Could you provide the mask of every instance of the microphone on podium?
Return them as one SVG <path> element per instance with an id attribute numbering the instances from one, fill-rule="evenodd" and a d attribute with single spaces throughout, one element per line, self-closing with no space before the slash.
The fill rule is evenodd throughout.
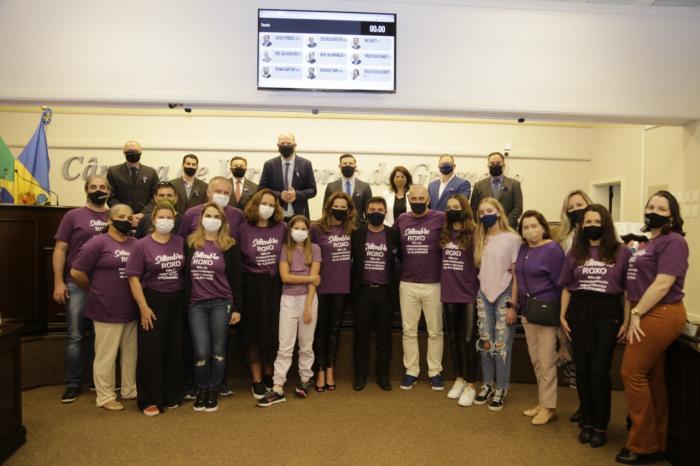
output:
<path id="1" fill-rule="evenodd" d="M 24 181 L 40 188 L 44 190 L 46 190 L 44 187 L 33 181 L 22 176 L 17 169 L 13 169 L 16 176 L 20 179 Z M 58 194 L 55 192 L 49 189 L 48 192 L 56 197 L 56 206 L 60 206 Z M 4 171 L 7 171 L 7 168 L 5 168 Z"/>

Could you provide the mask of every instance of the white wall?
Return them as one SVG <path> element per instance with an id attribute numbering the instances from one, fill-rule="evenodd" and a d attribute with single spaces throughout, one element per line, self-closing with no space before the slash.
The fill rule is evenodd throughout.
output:
<path id="1" fill-rule="evenodd" d="M 208 172 L 201 177 L 207 179 L 214 175 L 227 174 L 227 162 L 234 153 L 248 157 L 250 170 L 259 172 L 264 161 L 275 155 L 277 134 L 289 130 L 296 134 L 300 155 L 310 158 L 316 170 L 319 194 L 311 203 L 312 216 L 319 215 L 324 186 L 338 176 L 338 155 L 347 152 L 355 154 L 360 168 L 359 177 L 372 183 L 375 194 L 381 194 L 393 165 L 405 165 L 415 174 L 414 181 L 425 183 L 436 176 L 438 155 L 445 153 L 456 154 L 459 173 L 474 181 L 486 175 L 485 155 L 494 150 L 501 150 L 508 141 L 513 147 L 506 173 L 522 180 L 526 208 L 539 208 L 549 219 L 558 219 L 561 200 L 567 191 L 586 186 L 589 180 L 590 141 L 591 127 L 584 125 L 519 125 L 461 120 L 427 119 L 385 119 L 360 117 L 258 114 L 251 116 L 234 112 L 208 112 L 208 116 L 164 116 L 155 111 L 127 111 L 103 109 L 62 109 L 57 107 L 47 135 L 52 165 L 50 180 L 63 205 L 78 205 L 84 202 L 82 187 L 83 175 L 123 161 L 121 149 L 124 142 L 131 139 L 139 140 L 144 148 L 143 163 L 167 169 L 163 176 L 170 178 L 177 176 L 182 156 L 190 152 L 197 153 Z M 27 113 L 25 109 L 0 109 L 0 134 L 16 156 L 38 124 L 39 113 Z M 67 169 L 72 180 L 65 180 L 62 173 L 66 162 L 73 157 L 83 157 L 82 162 L 76 158 Z"/>
<path id="2" fill-rule="evenodd" d="M 161 104 L 172 101 L 256 108 L 350 109 L 354 111 L 515 116 L 521 114 L 578 118 L 654 122 L 700 119 L 700 61 L 697 46 L 700 42 L 700 14 L 698 9 L 589 4 L 550 1 L 444 0 L 436 4 L 421 0 L 349 1 L 282 1 L 166 0 L 99 2 L 88 0 L 3 0 L 0 4 L 0 54 L 0 100 L 26 99 L 42 102 L 50 100 L 126 101 Z M 256 91 L 256 23 L 258 7 L 389 12 L 398 13 L 398 92 L 392 95 Z"/>
<path id="3" fill-rule="evenodd" d="M 700 216 L 685 217 L 686 238 L 690 249 L 690 266 L 685 285 L 686 296 L 685 303 L 691 318 L 700 323 L 700 290 L 697 285 L 700 281 Z M 700 120 L 686 126 L 683 134 L 684 164 L 685 169 L 684 174 L 684 190 L 693 191 L 700 190 L 700 180 L 697 176 L 700 172 Z M 694 202 L 695 207 L 699 204 Z"/>

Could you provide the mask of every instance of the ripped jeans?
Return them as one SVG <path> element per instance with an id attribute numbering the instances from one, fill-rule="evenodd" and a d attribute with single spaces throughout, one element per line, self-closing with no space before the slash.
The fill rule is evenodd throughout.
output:
<path id="1" fill-rule="evenodd" d="M 225 378 L 225 372 L 226 344 L 228 333 L 231 308 L 231 301 L 224 299 L 212 299 L 194 303 L 189 309 L 189 322 L 192 336 L 194 355 L 194 377 L 198 390 L 217 389 Z"/>
<path id="2" fill-rule="evenodd" d="M 506 324 L 507 309 L 504 304 L 511 298 L 512 291 L 510 285 L 493 303 L 489 302 L 481 290 L 477 294 L 477 307 L 479 338 L 477 342 L 477 350 L 480 354 L 483 379 L 483 383 L 493 385 L 495 376 L 496 388 L 503 389 L 509 389 L 512 357 L 511 353 L 515 332 L 514 326 Z"/>

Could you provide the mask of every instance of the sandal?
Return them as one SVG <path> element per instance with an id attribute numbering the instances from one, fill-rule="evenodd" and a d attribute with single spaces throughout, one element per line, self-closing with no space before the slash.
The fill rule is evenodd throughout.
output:
<path id="1" fill-rule="evenodd" d="M 315 385 L 315 391 L 318 392 L 322 392 L 326 389 L 326 385 L 320 386 Z"/>
<path id="2" fill-rule="evenodd" d="M 336 384 L 326 384 L 325 387 L 326 390 L 331 391 L 335 391 L 336 389 Z"/>

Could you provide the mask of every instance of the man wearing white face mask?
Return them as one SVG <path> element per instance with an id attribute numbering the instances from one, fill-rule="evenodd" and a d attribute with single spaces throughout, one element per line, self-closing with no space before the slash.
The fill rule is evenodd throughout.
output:
<path id="1" fill-rule="evenodd" d="M 229 203 L 233 189 L 231 180 L 220 176 L 212 178 L 209 182 L 207 190 L 207 197 L 214 203 L 223 209 L 228 222 L 229 232 L 232 237 L 236 237 L 239 225 L 245 221 L 245 217 L 240 210 L 230 206 Z M 199 223 L 204 204 L 201 204 L 189 209 L 185 214 L 178 232 L 178 235 L 186 239 L 197 227 Z"/>
<path id="2" fill-rule="evenodd" d="M 184 293 L 183 271 L 184 267 L 184 239 L 172 234 L 175 224 L 176 212 L 171 202 L 160 202 L 154 207 L 151 216 L 154 231 L 137 242 L 127 263 L 126 270 L 132 295 L 140 310 L 140 321 L 137 345 L 138 350 L 136 379 L 139 407 L 146 416 L 157 416 L 167 408 L 177 407 L 181 403 L 183 380 L 183 359 Z"/>

